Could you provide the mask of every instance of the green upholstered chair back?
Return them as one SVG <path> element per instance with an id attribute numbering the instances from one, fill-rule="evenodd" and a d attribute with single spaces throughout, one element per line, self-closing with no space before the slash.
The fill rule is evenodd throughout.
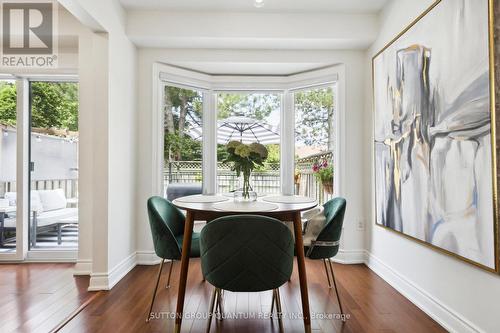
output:
<path id="1" fill-rule="evenodd" d="M 181 211 L 172 204 L 172 203 L 161 197 L 155 196 L 148 199 L 147 206 L 149 219 L 152 235 L 155 252 L 160 258 L 178 260 L 181 258 L 181 249 L 179 244 L 176 239 L 176 236 L 183 234 L 183 231 L 185 218 Z"/>
<path id="2" fill-rule="evenodd" d="M 323 206 L 326 219 L 325 225 L 315 241 L 320 242 L 336 242 L 340 241 L 344 216 L 346 208 L 346 199 L 339 197 L 327 201 Z M 333 246 L 315 246 L 308 255 L 309 258 L 314 259 L 324 259 L 333 257 L 338 253 L 339 245 Z"/>
<path id="3" fill-rule="evenodd" d="M 236 215 L 216 219 L 209 223 L 202 229 L 200 237 L 201 258 L 202 270 L 206 280 L 216 287 L 225 290 L 237 292 L 253 292 L 276 289 L 290 279 L 293 267 L 293 256 L 294 242 L 290 231 L 282 222 L 273 218 L 255 215 Z"/>

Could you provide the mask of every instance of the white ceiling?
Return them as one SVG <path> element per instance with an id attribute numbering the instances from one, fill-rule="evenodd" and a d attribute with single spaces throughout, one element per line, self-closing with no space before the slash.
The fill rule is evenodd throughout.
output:
<path id="1" fill-rule="evenodd" d="M 353 13 L 378 13 L 389 0 L 264 0 L 264 6 L 260 8 L 254 7 L 254 0 L 139 0 L 119 0 L 126 9 L 146 9 L 153 10 L 158 9 L 162 10 L 183 11 L 227 11 L 250 12 L 298 12 L 303 13 L 307 12 L 312 13 L 320 12 Z"/>

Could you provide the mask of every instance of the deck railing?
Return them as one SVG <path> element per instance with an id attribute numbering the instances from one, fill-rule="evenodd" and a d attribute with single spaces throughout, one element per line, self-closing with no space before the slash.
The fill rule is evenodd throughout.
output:
<path id="1" fill-rule="evenodd" d="M 63 189 L 67 198 L 76 198 L 78 195 L 78 179 L 46 179 L 44 180 L 35 180 L 31 181 L 31 190 L 42 190 L 59 189 Z M 0 198 L 3 198 L 6 192 L 16 192 L 16 181 L 5 181 L 0 183 Z"/>
<path id="2" fill-rule="evenodd" d="M 312 168 L 315 161 L 326 159 L 332 161 L 332 152 L 327 152 L 296 160 L 295 166 L 300 175 L 295 185 L 295 193 L 317 198 L 319 203 L 323 203 L 333 197 L 331 194 L 327 193 L 321 184 L 314 176 Z M 202 183 L 202 161 L 174 161 L 167 162 L 164 172 L 164 183 L 166 187 L 171 183 Z M 279 193 L 281 184 L 280 177 L 280 167 L 279 163 L 267 163 L 265 167 L 252 172 L 252 176 L 251 183 L 254 190 L 259 193 Z M 219 161 L 217 171 L 217 176 L 218 192 L 222 193 L 232 191 L 241 187 L 241 181 L 231 169 L 230 165 Z"/>

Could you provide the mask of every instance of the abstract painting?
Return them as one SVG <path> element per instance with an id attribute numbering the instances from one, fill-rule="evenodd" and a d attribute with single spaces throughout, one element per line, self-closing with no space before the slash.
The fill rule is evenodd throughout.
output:
<path id="1" fill-rule="evenodd" d="M 493 164 L 495 147 L 492 141 L 492 117 L 494 109 L 490 92 L 493 85 L 489 36 L 493 28 L 489 19 L 489 0 L 464 1 L 440 0 L 433 5 L 373 58 L 375 189 L 376 223 L 489 270 L 498 272 L 498 254 L 494 176 Z"/>

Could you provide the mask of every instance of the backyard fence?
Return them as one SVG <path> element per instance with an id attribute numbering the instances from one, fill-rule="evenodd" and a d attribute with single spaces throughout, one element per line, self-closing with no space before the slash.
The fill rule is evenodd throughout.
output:
<path id="1" fill-rule="evenodd" d="M 166 164 L 164 172 L 164 182 L 165 186 L 171 183 L 202 183 L 202 161 L 174 161 Z M 270 163 L 265 166 L 264 170 L 256 170 L 252 172 L 251 183 L 254 191 L 261 193 L 278 193 L 280 190 L 280 167 L 279 163 Z M 231 169 L 230 165 L 226 163 L 218 162 L 217 174 L 218 192 L 220 193 L 234 191 L 240 187 L 240 180 Z"/>
<path id="2" fill-rule="evenodd" d="M 331 152 L 327 152 L 296 160 L 295 167 L 300 175 L 296 180 L 295 189 L 296 194 L 309 196 L 317 199 L 319 203 L 323 203 L 332 198 L 332 194 L 327 193 L 320 182 L 318 182 L 312 171 L 312 167 L 315 161 L 325 159 L 331 162 L 333 156 Z M 202 161 L 173 161 L 167 162 L 164 171 L 164 180 L 165 188 L 171 183 L 202 183 Z M 280 172 L 280 163 L 268 163 L 263 167 L 252 172 L 251 183 L 253 190 L 259 193 L 269 194 L 270 193 L 279 193 L 281 189 Z M 236 177 L 235 172 L 231 170 L 231 165 L 219 161 L 217 171 L 217 176 L 218 192 L 221 193 L 233 191 L 241 187 L 240 179 Z"/>

